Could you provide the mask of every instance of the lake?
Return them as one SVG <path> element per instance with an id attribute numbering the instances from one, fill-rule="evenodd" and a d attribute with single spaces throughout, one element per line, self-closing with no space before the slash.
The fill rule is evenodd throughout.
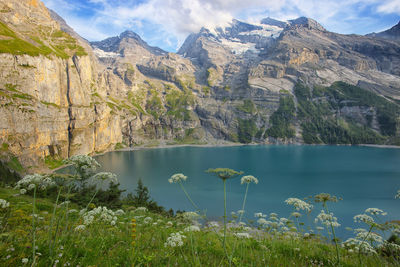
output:
<path id="1" fill-rule="evenodd" d="M 202 209 L 206 209 L 208 217 L 212 219 L 220 219 L 223 214 L 223 184 L 220 179 L 205 172 L 209 168 L 223 167 L 242 171 L 247 175 L 253 175 L 259 179 L 258 185 L 250 184 L 246 207 L 246 217 L 254 220 L 253 213 L 258 212 L 268 213 L 275 212 L 281 217 L 289 217 L 293 209 L 284 203 L 287 198 L 292 197 L 302 198 L 324 192 L 344 199 L 337 203 L 329 203 L 330 210 L 336 215 L 341 226 L 337 231 L 342 238 L 351 235 L 344 227 L 361 227 L 353 222 L 353 216 L 364 212 L 367 207 L 380 208 L 387 212 L 386 220 L 400 219 L 400 199 L 393 199 L 400 186 L 400 149 L 354 146 L 258 145 L 253 146 L 207 147 L 175 147 L 106 153 L 96 158 L 102 166 L 101 170 L 117 173 L 122 188 L 134 193 L 139 177 L 149 189 L 152 198 L 167 209 L 192 211 L 193 209 L 178 184 L 170 184 L 167 178 L 176 173 L 184 173 L 188 178 L 184 185 L 194 202 Z M 246 186 L 240 184 L 240 178 L 235 178 L 227 181 L 228 212 L 240 210 Z M 314 217 L 321 210 L 320 204 L 315 204 Z M 307 221 L 305 215 L 302 220 Z"/>

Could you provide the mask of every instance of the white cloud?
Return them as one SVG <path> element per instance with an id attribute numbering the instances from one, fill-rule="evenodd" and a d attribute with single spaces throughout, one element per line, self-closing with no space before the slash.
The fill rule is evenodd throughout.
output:
<path id="1" fill-rule="evenodd" d="M 386 1 L 383 3 L 378 7 L 378 11 L 384 13 L 395 13 L 400 14 L 400 1 L 398 0 L 388 0 L 390 1 Z"/>
<path id="2" fill-rule="evenodd" d="M 86 0 L 87 5 L 86 9 L 90 8 L 94 15 L 86 21 L 78 15 L 80 10 L 85 8 L 82 2 L 78 5 L 74 6 L 66 0 L 43 0 L 47 6 L 56 10 L 79 33 L 90 40 L 98 40 L 112 32 L 120 32 L 131 27 L 140 34 L 141 31 L 148 33 L 147 25 L 151 24 L 159 27 L 156 31 L 159 38 L 165 38 L 169 35 L 173 35 L 180 45 L 189 33 L 196 32 L 203 26 L 210 28 L 226 25 L 235 17 L 250 22 L 257 22 L 262 18 L 268 16 L 282 20 L 293 19 L 300 16 L 313 17 L 329 30 L 347 33 L 358 26 L 354 23 L 362 22 L 358 27 L 362 28 L 365 24 L 372 25 L 376 22 L 377 18 L 360 15 L 365 8 L 373 8 L 377 13 L 400 14 L 400 0 L 283 0 L 279 1 L 273 0 L 146 0 L 138 4 L 137 0 Z M 172 42 L 169 38 L 164 43 Z"/>

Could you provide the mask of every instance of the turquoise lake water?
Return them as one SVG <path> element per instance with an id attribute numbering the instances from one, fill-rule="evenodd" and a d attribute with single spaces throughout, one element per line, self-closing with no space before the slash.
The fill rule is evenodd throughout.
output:
<path id="1" fill-rule="evenodd" d="M 258 178 L 259 184 L 250 184 L 246 207 L 246 217 L 254 220 L 253 213 L 258 212 L 268 213 L 275 212 L 281 217 L 288 217 L 293 210 L 283 202 L 288 198 L 293 197 L 302 198 L 324 192 L 344 198 L 340 202 L 330 204 L 330 209 L 337 217 L 342 226 L 337 230 L 342 238 L 352 235 L 344 227 L 361 227 L 353 222 L 353 216 L 362 213 L 367 208 L 373 207 L 382 209 L 388 213 L 384 220 L 400 220 L 400 199 L 393 199 L 400 186 L 400 149 L 348 146 L 328 146 L 262 145 L 258 146 L 208 147 L 177 147 L 106 153 L 96 158 L 102 166 L 102 170 L 117 173 L 122 188 L 134 193 L 139 177 L 149 189 L 152 198 L 168 209 L 189 211 L 193 209 L 178 185 L 169 183 L 168 178 L 175 173 L 184 173 L 188 178 L 184 185 L 195 203 L 202 209 L 206 209 L 208 217 L 212 219 L 221 219 L 223 214 L 223 185 L 221 180 L 204 172 L 209 168 L 223 167 L 243 171 Z M 227 181 L 228 212 L 240 210 L 246 186 L 240 184 L 240 178 L 235 178 Z M 320 212 L 320 205 L 315 205 L 314 216 Z M 307 221 L 305 215 L 302 220 Z"/>

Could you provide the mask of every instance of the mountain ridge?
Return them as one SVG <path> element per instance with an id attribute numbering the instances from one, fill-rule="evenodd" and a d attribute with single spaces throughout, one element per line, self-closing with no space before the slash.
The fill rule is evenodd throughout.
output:
<path id="1" fill-rule="evenodd" d="M 302 143 L 357 144 L 361 143 L 400 144 L 400 106 L 400 43 L 371 36 L 343 35 L 329 32 L 316 21 L 304 17 L 283 23 L 268 17 L 255 25 L 235 20 L 224 28 L 204 29 L 189 35 L 177 53 L 170 53 L 149 45 L 136 33 L 128 31 L 102 41 L 89 43 L 74 32 L 64 21 L 40 4 L 32 6 L 29 1 L 6 0 L 0 17 L 3 27 L 0 33 L 0 61 L 3 73 L 0 77 L 0 141 L 11 155 L 17 155 L 25 166 L 45 164 L 46 161 L 64 158 L 77 154 L 90 154 L 138 145 L 165 144 L 218 144 L 226 142 L 257 143 Z M 9 39 L 25 43 L 26 47 L 19 51 L 2 50 Z M 19 17 L 18 24 L 13 23 L 15 15 Z M 48 32 L 41 31 L 45 25 Z"/>

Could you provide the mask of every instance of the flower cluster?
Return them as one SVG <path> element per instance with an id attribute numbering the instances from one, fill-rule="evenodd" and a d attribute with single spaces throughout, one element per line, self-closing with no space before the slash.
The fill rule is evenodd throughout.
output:
<path id="1" fill-rule="evenodd" d="M 186 232 L 198 232 L 200 231 L 200 227 L 196 225 L 192 225 L 187 227 L 183 230 Z"/>
<path id="2" fill-rule="evenodd" d="M 211 221 L 207 223 L 207 226 L 211 228 L 219 228 L 220 226 L 218 222 L 214 221 Z"/>
<path id="3" fill-rule="evenodd" d="M 64 161 L 65 164 L 73 164 L 79 174 L 85 177 L 87 177 L 91 175 L 100 165 L 93 157 L 85 155 L 75 155 Z"/>
<path id="4" fill-rule="evenodd" d="M 256 184 L 258 184 L 258 179 L 251 175 L 246 175 L 248 176 L 243 176 L 241 179 L 241 184 L 247 183 L 248 184 L 252 182 Z"/>
<path id="5" fill-rule="evenodd" d="M 326 193 L 321 193 L 319 194 L 314 197 L 314 201 L 318 203 L 321 202 L 325 203 L 329 201 L 332 202 L 338 202 L 338 200 L 336 196 L 331 196 L 330 194 Z M 338 199 L 341 200 L 341 199 L 342 198 Z"/>
<path id="6" fill-rule="evenodd" d="M 9 207 L 10 203 L 3 199 L 0 199 L 0 208 L 4 209 Z"/>
<path id="7" fill-rule="evenodd" d="M 74 230 L 77 231 L 83 231 L 87 228 L 86 227 L 85 225 L 80 225 L 76 226 Z"/>
<path id="8" fill-rule="evenodd" d="M 181 173 L 177 173 L 177 174 L 172 175 L 170 179 L 168 180 L 170 184 L 171 183 L 177 183 L 183 181 L 185 181 L 187 179 L 187 175 L 186 177 L 185 175 Z"/>
<path id="9" fill-rule="evenodd" d="M 243 232 L 244 233 L 238 232 L 240 233 L 234 233 L 233 235 L 239 238 L 249 238 L 251 237 L 249 233 Z"/>
<path id="10" fill-rule="evenodd" d="M 376 254 L 376 250 L 366 241 L 357 239 L 358 238 L 349 238 L 341 245 L 350 251 L 361 252 L 367 254 Z"/>
<path id="11" fill-rule="evenodd" d="M 254 217 L 259 218 L 265 218 L 266 216 L 266 215 L 260 212 L 257 213 L 256 214 L 255 212 Z"/>
<path id="12" fill-rule="evenodd" d="M 144 217 L 143 223 L 145 224 L 149 224 L 154 220 L 150 217 L 146 217 L 145 219 Z"/>
<path id="13" fill-rule="evenodd" d="M 356 222 L 363 222 L 369 225 L 375 224 L 374 220 L 371 216 L 364 214 L 360 214 L 353 217 L 355 223 Z"/>
<path id="14" fill-rule="evenodd" d="M 101 206 L 88 211 L 85 210 L 87 209 L 84 209 L 80 211 L 80 215 L 83 217 L 84 225 L 89 225 L 96 221 L 109 223 L 111 225 L 115 225 L 117 220 L 116 213 L 113 211 L 106 208 L 108 207 L 101 207 Z"/>
<path id="15" fill-rule="evenodd" d="M 327 226 L 338 227 L 341 225 L 337 222 L 337 218 L 333 216 L 333 213 L 325 213 L 324 209 L 323 211 L 322 209 L 320 213 L 316 218 L 315 220 L 315 224 L 316 222 L 317 224 L 319 220 L 323 225 Z"/>
<path id="16" fill-rule="evenodd" d="M 308 212 L 309 212 L 313 209 L 313 205 L 310 204 L 304 201 L 297 198 L 288 198 L 285 202 L 286 204 L 294 206 L 296 210 L 304 210 Z"/>
<path id="17" fill-rule="evenodd" d="M 184 212 L 183 214 L 182 212 L 182 217 L 187 220 L 192 220 L 190 221 L 196 220 L 200 218 L 200 215 L 198 213 L 194 212 Z"/>
<path id="18" fill-rule="evenodd" d="M 365 229 L 361 228 L 358 228 L 353 231 L 356 233 L 356 238 L 360 240 L 368 241 L 371 243 L 379 243 L 379 244 L 383 243 L 384 240 L 383 239 L 380 235 L 374 232 L 369 232 Z"/>
<path id="19" fill-rule="evenodd" d="M 100 172 L 91 177 L 96 180 L 96 179 L 102 181 L 108 181 L 108 182 L 116 184 L 118 182 L 117 177 L 117 175 L 109 172 Z"/>
<path id="20" fill-rule="evenodd" d="M 400 199 L 400 190 L 398 190 L 396 195 L 395 196 L 396 199 Z"/>
<path id="21" fill-rule="evenodd" d="M 179 247 L 183 245 L 183 239 L 187 237 L 183 235 L 182 236 L 182 232 L 178 232 L 176 233 L 171 233 L 164 244 L 165 247 Z"/>
<path id="22" fill-rule="evenodd" d="M 135 211 L 140 212 L 147 212 L 148 209 L 145 207 L 139 207 L 135 209 Z"/>
<path id="23" fill-rule="evenodd" d="M 21 189 L 20 192 L 22 194 L 26 193 L 26 190 L 31 190 L 37 187 L 41 190 L 43 190 L 56 186 L 56 183 L 49 177 L 46 175 L 35 174 L 31 175 L 27 175 L 16 183 L 15 189 Z"/>
<path id="24" fill-rule="evenodd" d="M 369 214 L 377 216 L 378 215 L 386 216 L 387 214 L 387 213 L 380 209 L 376 208 L 369 208 L 365 210 L 365 213 L 369 213 Z"/>

